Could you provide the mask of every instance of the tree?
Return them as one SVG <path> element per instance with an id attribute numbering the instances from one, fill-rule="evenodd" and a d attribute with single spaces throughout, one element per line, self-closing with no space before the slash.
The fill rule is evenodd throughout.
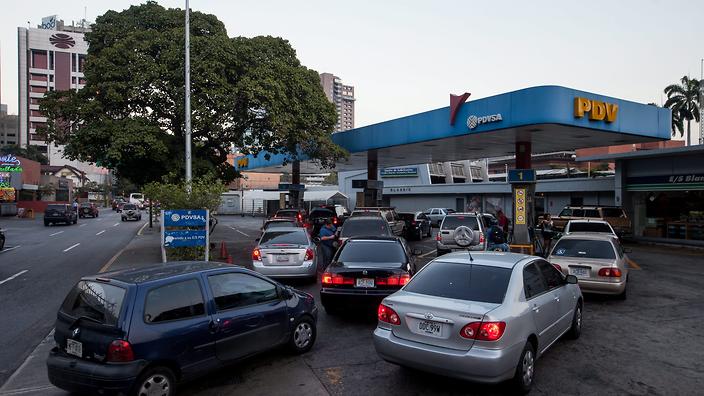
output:
<path id="1" fill-rule="evenodd" d="M 669 97 L 663 106 L 672 109 L 672 134 L 679 132 L 680 136 L 684 135 L 683 121 L 687 121 L 687 138 L 686 136 L 687 145 L 691 145 L 691 120 L 700 121 L 699 116 L 699 88 L 700 84 L 698 80 L 689 78 L 688 76 L 681 77 L 681 84 L 673 84 L 668 86 L 664 89 L 664 93 Z"/>
<path id="2" fill-rule="evenodd" d="M 46 155 L 39 151 L 36 146 L 28 146 L 27 148 L 23 148 L 18 145 L 10 145 L 8 146 L 0 147 L 0 154 L 10 154 L 22 157 L 39 162 L 40 164 L 45 165 L 49 164 L 49 161 Z"/>

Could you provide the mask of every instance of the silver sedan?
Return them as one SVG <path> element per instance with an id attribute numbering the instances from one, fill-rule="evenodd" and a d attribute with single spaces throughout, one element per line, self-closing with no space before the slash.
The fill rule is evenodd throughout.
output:
<path id="1" fill-rule="evenodd" d="M 257 245 L 253 250 L 252 257 L 253 269 L 258 272 L 274 278 L 281 278 L 300 277 L 313 279 L 317 278 L 317 261 L 316 248 L 305 228 L 297 227 L 271 228 L 264 231 Z"/>
<path id="2" fill-rule="evenodd" d="M 583 298 L 574 276 L 566 276 L 542 258 L 511 253 L 478 253 L 456 252 L 433 260 L 414 276 L 404 288 L 383 300 L 378 309 L 378 325 L 374 333 L 374 343 L 377 353 L 384 359 L 393 363 L 439 374 L 484 383 L 496 383 L 512 379 L 520 392 L 528 392 L 532 386 L 536 360 L 560 337 L 568 333 L 573 338 L 579 337 L 581 331 Z"/>

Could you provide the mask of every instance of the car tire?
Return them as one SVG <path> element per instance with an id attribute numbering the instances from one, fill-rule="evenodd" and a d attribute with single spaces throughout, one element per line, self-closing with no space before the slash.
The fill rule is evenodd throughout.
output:
<path id="1" fill-rule="evenodd" d="M 73 223 L 74 225 L 77 224 L 78 220 L 78 218 L 77 218 L 73 220 Z"/>
<path id="2" fill-rule="evenodd" d="M 432 235 L 432 226 L 429 226 L 428 228 L 428 232 L 426 236 L 427 237 L 431 237 Z"/>
<path id="3" fill-rule="evenodd" d="M 44 221 L 44 225 L 45 227 L 50 225 L 50 222 L 46 221 Z"/>
<path id="4" fill-rule="evenodd" d="M 419 228 L 416 235 L 417 240 L 421 241 L 423 239 L 423 235 L 422 228 Z"/>
<path id="5" fill-rule="evenodd" d="M 138 379 L 135 383 L 130 395 L 135 396 L 143 394 L 152 394 L 148 391 L 154 387 L 164 391 L 159 394 L 164 394 L 168 396 L 172 396 L 176 394 L 176 381 L 175 376 L 172 370 L 168 368 L 160 366 L 157 366 L 146 370 Z"/>
<path id="6" fill-rule="evenodd" d="M 122 222 L 126 221 L 126 219 L 127 218 L 123 217 L 121 219 Z"/>
<path id="7" fill-rule="evenodd" d="M 519 394 L 527 394 L 531 389 L 533 384 L 535 372 L 535 365 L 536 357 L 535 348 L 529 340 L 526 344 L 520 357 L 513 380 L 514 389 Z"/>
<path id="8" fill-rule="evenodd" d="M 0 250 L 1 252 L 4 248 L 5 243 L 5 239 L 3 238 L 4 239 L 0 239 Z"/>
<path id="9" fill-rule="evenodd" d="M 582 327 L 583 321 L 583 306 L 580 300 L 576 305 L 571 326 L 568 335 L 569 338 L 575 340 L 579 338 L 581 334 Z"/>
<path id="10" fill-rule="evenodd" d="M 314 321 L 308 317 L 303 317 L 294 324 L 289 343 L 289 349 L 295 354 L 301 354 L 309 351 L 315 342 L 316 336 L 316 326 Z"/>

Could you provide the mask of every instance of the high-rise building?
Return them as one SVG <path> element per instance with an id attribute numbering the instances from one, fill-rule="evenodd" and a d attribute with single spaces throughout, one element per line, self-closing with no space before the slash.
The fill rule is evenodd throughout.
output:
<path id="1" fill-rule="evenodd" d="M 18 145 L 18 119 L 17 115 L 7 115 L 7 105 L 3 104 L 0 104 L 0 147 L 7 145 Z"/>
<path id="2" fill-rule="evenodd" d="M 30 145 L 36 146 L 47 155 L 52 165 L 63 165 L 69 162 L 62 157 L 62 148 L 47 144 L 37 133 L 37 129 L 48 121 L 39 111 L 39 100 L 47 92 L 55 90 L 81 89 L 85 86 L 84 66 L 88 45 L 84 38 L 85 27 L 65 26 L 63 22 L 53 17 L 53 23 L 43 23 L 37 28 L 18 27 L 18 67 L 19 77 L 18 82 L 19 144 L 23 147 Z"/>
<path id="3" fill-rule="evenodd" d="M 328 99 L 335 104 L 338 117 L 335 132 L 342 131 L 354 128 L 354 87 L 349 85 L 342 84 L 342 80 L 338 77 L 330 73 L 322 73 L 320 76 L 321 84 Z"/>

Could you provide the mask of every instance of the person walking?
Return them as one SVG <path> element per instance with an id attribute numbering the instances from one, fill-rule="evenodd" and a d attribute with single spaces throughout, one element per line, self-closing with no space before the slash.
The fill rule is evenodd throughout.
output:
<path id="1" fill-rule="evenodd" d="M 332 218 L 326 218 L 325 225 L 319 230 L 319 235 L 321 242 L 320 246 L 322 251 L 323 261 L 323 268 L 327 267 L 331 260 L 333 256 L 335 247 L 334 248 L 334 244 L 336 237 L 336 227 L 332 223 Z"/>
<path id="2" fill-rule="evenodd" d="M 501 209 L 498 209 L 496 213 L 497 213 L 498 225 L 503 231 L 505 236 L 508 236 L 508 231 L 509 221 Z"/>
<path id="3" fill-rule="evenodd" d="M 553 229 L 554 225 L 550 213 L 544 213 L 543 218 L 540 222 L 541 230 L 542 228 L 543 246 L 543 256 L 547 257 L 550 251 L 552 240 L 554 236 L 554 231 Z"/>

